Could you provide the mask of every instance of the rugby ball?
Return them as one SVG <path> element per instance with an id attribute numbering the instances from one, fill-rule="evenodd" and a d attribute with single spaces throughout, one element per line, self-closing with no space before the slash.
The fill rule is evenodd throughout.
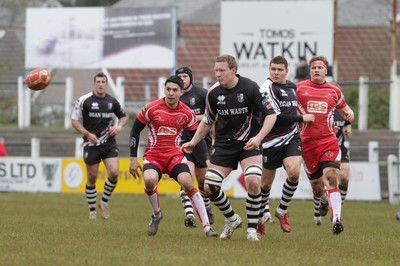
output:
<path id="1" fill-rule="evenodd" d="M 37 68 L 39 69 L 34 69 L 30 71 L 25 80 L 26 85 L 29 89 L 37 91 L 45 89 L 49 84 L 51 79 L 51 75 L 49 71 L 45 69 L 43 69 Z"/>

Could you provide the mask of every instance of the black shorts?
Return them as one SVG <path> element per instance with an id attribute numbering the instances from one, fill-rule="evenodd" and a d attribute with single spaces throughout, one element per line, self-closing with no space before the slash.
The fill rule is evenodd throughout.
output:
<path id="1" fill-rule="evenodd" d="M 92 146 L 85 146 L 83 149 L 83 155 L 85 163 L 88 165 L 98 164 L 103 159 L 109 158 L 118 157 L 118 148 L 115 143 L 110 145 Z"/>
<path id="2" fill-rule="evenodd" d="M 210 157 L 210 162 L 213 164 L 224 167 L 229 167 L 235 169 L 237 168 L 239 162 L 247 158 L 255 156 L 262 155 L 261 149 L 260 148 L 252 150 L 244 150 L 243 148 L 246 142 L 240 141 L 215 141 L 213 148 L 213 152 Z"/>
<path id="3" fill-rule="evenodd" d="M 185 158 L 186 156 L 187 160 L 194 163 L 195 167 L 201 168 L 205 168 L 208 166 L 207 165 L 206 161 L 209 160 L 209 151 L 207 145 L 207 144 L 204 139 L 197 144 L 192 152 L 193 153 L 187 154 L 189 153 L 185 153 Z"/>
<path id="4" fill-rule="evenodd" d="M 341 162 L 348 163 L 349 163 L 350 159 L 350 154 L 349 156 L 348 150 L 343 143 L 340 147 L 341 151 Z"/>
<path id="5" fill-rule="evenodd" d="M 295 136 L 287 145 L 285 145 L 277 147 L 273 147 L 265 149 L 263 149 L 263 167 L 271 170 L 279 168 L 283 165 L 283 160 L 288 157 L 293 156 L 301 156 L 301 140 L 299 136 Z"/>

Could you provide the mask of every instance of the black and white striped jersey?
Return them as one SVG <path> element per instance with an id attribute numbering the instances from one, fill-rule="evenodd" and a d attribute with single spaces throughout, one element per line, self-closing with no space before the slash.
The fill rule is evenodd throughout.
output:
<path id="1" fill-rule="evenodd" d="M 99 142 L 95 145 L 99 145 L 115 143 L 115 136 L 110 136 L 109 131 L 113 124 L 113 113 L 118 118 L 126 117 L 126 115 L 124 110 L 116 99 L 108 94 L 104 98 L 100 98 L 95 95 L 94 91 L 82 96 L 76 101 L 74 109 L 71 116 L 71 119 L 81 121 L 85 129 L 97 136 Z M 83 137 L 84 141 L 84 145 L 94 145 L 89 143 L 86 137 Z"/>
<path id="2" fill-rule="evenodd" d="M 336 133 L 336 138 L 337 136 L 339 146 L 345 145 L 344 144 L 345 138 L 343 130 L 343 127 L 349 125 L 350 123 L 350 122 L 344 119 L 337 110 L 335 110 L 334 115 L 334 125 L 339 128 L 337 132 Z"/>
<path id="3" fill-rule="evenodd" d="M 263 97 L 256 82 L 244 77 L 237 75 L 239 79 L 237 85 L 231 89 L 227 89 L 218 83 L 214 84 L 209 90 L 207 95 L 206 110 L 204 119 L 204 123 L 211 124 L 215 122 L 216 139 L 224 140 L 247 141 L 258 133 L 261 127 L 261 120 L 267 115 L 276 114 L 270 102 L 267 98 Z"/>
<path id="4" fill-rule="evenodd" d="M 279 109 L 279 114 L 276 122 L 273 128 L 270 132 L 264 139 L 262 143 L 263 148 L 278 147 L 283 145 L 287 145 L 296 134 L 299 134 L 298 123 L 302 121 L 302 117 L 297 114 L 297 106 L 296 85 L 292 82 L 287 80 L 285 84 L 274 83 L 271 79 L 267 79 L 263 84 L 260 89 L 261 92 L 270 96 L 278 107 Z"/>
<path id="5" fill-rule="evenodd" d="M 206 97 L 208 90 L 199 86 L 195 85 L 192 85 L 192 88 L 188 91 L 183 94 L 180 98 L 180 101 L 189 106 L 192 111 L 193 111 L 195 115 L 201 115 L 205 113 L 206 103 Z M 191 140 L 192 136 L 188 131 L 189 130 L 185 129 L 182 134 L 182 142 L 186 142 Z M 207 136 L 211 139 L 211 138 L 208 134 Z"/>

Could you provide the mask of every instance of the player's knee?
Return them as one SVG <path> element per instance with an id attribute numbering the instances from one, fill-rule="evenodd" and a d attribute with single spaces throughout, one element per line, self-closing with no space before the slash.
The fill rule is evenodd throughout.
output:
<path id="1" fill-rule="evenodd" d="M 337 187 L 338 183 L 339 172 L 338 169 L 334 168 L 329 168 L 331 169 L 327 169 L 325 173 L 325 176 L 328 181 L 330 187 Z"/>
<path id="2" fill-rule="evenodd" d="M 210 184 L 206 184 L 205 186 L 205 190 L 209 199 L 212 201 L 215 201 L 219 195 L 221 187 L 219 186 L 212 185 Z"/>
<path id="3" fill-rule="evenodd" d="M 209 169 L 205 175 L 205 184 L 211 185 L 218 186 L 220 187 L 224 178 L 225 178 L 224 174 L 219 171 L 215 169 Z"/>
<path id="4" fill-rule="evenodd" d="M 319 197 L 321 197 L 323 195 L 324 191 L 324 187 L 322 182 L 311 182 L 311 186 L 313 191 L 314 196 Z"/>
<path id="5" fill-rule="evenodd" d="M 288 177 L 289 181 L 294 183 L 298 182 L 300 173 L 298 169 L 296 168 L 289 168 L 291 169 L 286 169 L 286 170 Z"/>
<path id="6" fill-rule="evenodd" d="M 250 177 L 255 177 L 261 180 L 262 173 L 262 169 L 259 165 L 253 164 L 251 165 L 250 165 L 244 170 L 244 174 L 245 180 L 249 178 Z"/>
<path id="7" fill-rule="evenodd" d="M 111 181 L 116 182 L 118 181 L 118 172 L 114 173 L 116 172 L 111 172 L 113 173 L 110 173 L 108 177 L 109 177 Z"/>
<path id="8" fill-rule="evenodd" d="M 209 169 L 205 175 L 205 179 L 204 186 L 205 191 L 208 196 L 212 201 L 218 196 L 220 188 L 221 188 L 222 184 L 222 182 L 225 176 L 220 172 L 217 170 L 213 169 Z"/>

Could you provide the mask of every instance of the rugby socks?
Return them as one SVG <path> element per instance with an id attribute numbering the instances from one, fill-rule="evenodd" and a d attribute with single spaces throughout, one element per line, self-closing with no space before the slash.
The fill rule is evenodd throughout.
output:
<path id="1" fill-rule="evenodd" d="M 85 191 L 86 195 L 86 199 L 88 203 L 89 207 L 89 211 L 92 212 L 96 210 L 96 203 L 97 193 L 96 188 L 95 186 L 91 187 L 87 185 L 86 184 L 86 189 Z"/>
<path id="2" fill-rule="evenodd" d="M 342 204 L 342 206 L 346 198 L 348 189 L 348 186 L 346 185 L 339 184 L 338 188 L 339 186 L 341 196 Z"/>
<path id="3" fill-rule="evenodd" d="M 109 178 L 108 178 L 105 183 L 104 186 L 104 192 L 102 198 L 102 204 L 107 204 L 109 199 L 117 184 L 118 183 L 113 181 Z"/>
<path id="4" fill-rule="evenodd" d="M 289 204 L 297 188 L 298 184 L 298 182 L 294 183 L 290 182 L 288 178 L 287 178 L 283 186 L 282 190 L 282 194 L 278 210 L 280 214 L 283 214 L 288 211 L 287 210 Z"/>
<path id="5" fill-rule="evenodd" d="M 261 205 L 259 218 L 262 218 L 265 212 L 266 213 L 270 213 L 269 201 L 270 191 L 272 190 L 263 190 L 261 187 Z"/>
<path id="6" fill-rule="evenodd" d="M 203 226 L 205 232 L 206 232 L 210 229 L 210 225 L 207 214 L 203 199 L 200 194 L 195 187 L 193 189 L 189 191 L 185 194 L 189 197 L 200 220 Z"/>
<path id="7" fill-rule="evenodd" d="M 186 194 L 182 188 L 181 187 L 180 193 L 182 204 L 186 216 L 194 216 L 194 212 L 192 204 L 189 198 Z"/>
<path id="8" fill-rule="evenodd" d="M 205 207 L 206 207 L 206 209 L 210 208 L 210 201 L 205 191 L 204 192 L 204 187 L 199 185 L 199 187 L 198 185 L 199 191 L 203 199 Z"/>
<path id="9" fill-rule="evenodd" d="M 220 187 L 219 189 L 215 191 L 210 195 L 209 194 L 209 199 L 213 202 L 216 207 L 218 207 L 226 219 L 231 222 L 237 220 L 234 216 L 235 214 L 228 198 L 224 192 Z"/>
<path id="10" fill-rule="evenodd" d="M 336 221 L 336 219 L 341 220 L 341 209 L 342 203 L 340 191 L 338 188 L 334 188 L 327 191 L 329 203 L 330 203 L 331 210 L 333 219 L 332 220 L 332 221 Z"/>
<path id="11" fill-rule="evenodd" d="M 321 197 L 318 197 L 314 195 L 313 198 L 314 215 L 314 217 L 320 217 L 319 208 L 321 200 Z"/>
<path id="12" fill-rule="evenodd" d="M 258 223 L 261 205 L 261 192 L 257 195 L 252 195 L 248 193 L 247 195 L 246 202 L 246 209 L 248 224 L 248 228 L 252 228 L 256 229 Z"/>
<path id="13" fill-rule="evenodd" d="M 156 186 L 155 189 L 152 191 L 148 191 L 145 189 L 144 191 L 146 194 L 148 198 L 151 208 L 153 212 L 154 216 L 159 217 L 161 216 L 161 211 L 159 203 L 158 190 Z"/>

